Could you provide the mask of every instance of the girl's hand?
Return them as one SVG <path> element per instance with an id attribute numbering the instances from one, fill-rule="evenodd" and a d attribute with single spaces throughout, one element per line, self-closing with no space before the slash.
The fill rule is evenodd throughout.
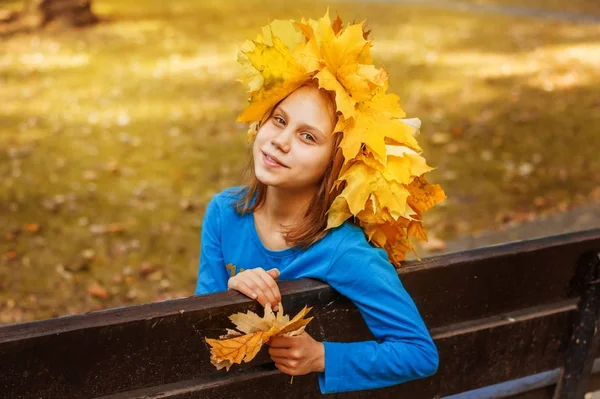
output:
<path id="1" fill-rule="evenodd" d="M 303 375 L 312 372 L 323 372 L 325 369 L 325 352 L 323 343 L 315 341 L 308 333 L 304 332 L 298 336 L 287 337 L 279 336 L 271 338 L 269 342 L 269 353 L 277 368 L 284 373 L 290 375 Z"/>
<path id="2" fill-rule="evenodd" d="M 249 297 L 258 301 L 263 307 L 268 303 L 270 303 L 274 311 L 278 311 L 278 305 L 281 300 L 281 295 L 277 284 L 275 280 L 280 276 L 279 270 L 275 268 L 268 271 L 260 268 L 249 269 L 237 274 L 228 280 L 228 289 L 232 290 L 236 290 Z"/>

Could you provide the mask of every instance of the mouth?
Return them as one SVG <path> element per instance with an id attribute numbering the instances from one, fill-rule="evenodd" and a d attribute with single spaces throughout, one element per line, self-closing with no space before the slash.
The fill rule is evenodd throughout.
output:
<path id="1" fill-rule="evenodd" d="M 284 164 L 275 157 L 263 151 L 261 151 L 263 155 L 263 159 L 265 163 L 269 166 L 272 166 L 289 168 L 288 166 Z"/>

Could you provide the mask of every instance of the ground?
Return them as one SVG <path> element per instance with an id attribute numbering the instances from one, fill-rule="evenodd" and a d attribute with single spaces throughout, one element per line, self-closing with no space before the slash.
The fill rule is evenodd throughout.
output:
<path id="1" fill-rule="evenodd" d="M 92 28 L 73 30 L 55 29 L 0 38 L 0 275 L 0 325 L 106 308 L 191 295 L 195 285 L 203 211 L 210 196 L 226 187 L 242 183 L 248 157 L 245 126 L 234 121 L 244 105 L 245 93 L 237 78 L 236 50 L 242 41 L 254 37 L 260 27 L 273 18 L 321 17 L 326 5 L 309 1 L 146 1 L 142 7 L 135 1 L 95 0 L 94 7 L 102 22 Z M 423 129 L 419 139 L 429 164 L 437 168 L 428 179 L 443 186 L 449 199 L 424 216 L 432 242 L 419 248 L 421 255 L 600 226 L 600 132 L 600 23 L 590 23 L 589 16 L 600 16 L 596 2 L 581 0 L 566 3 L 555 1 L 472 0 L 460 9 L 452 2 L 336 1 L 330 4 L 331 14 L 338 12 L 347 21 L 366 19 L 372 31 L 374 60 L 390 72 L 390 90 L 398 94 L 406 114 L 423 119 Z M 516 6 L 555 13 L 517 16 L 510 12 Z M 19 1 L 3 1 L 0 6 L 18 8 Z M 494 3 L 500 7 L 484 12 L 477 7 Z"/>

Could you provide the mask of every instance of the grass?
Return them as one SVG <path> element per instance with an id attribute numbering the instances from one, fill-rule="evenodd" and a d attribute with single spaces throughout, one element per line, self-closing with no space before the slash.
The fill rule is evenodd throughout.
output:
<path id="1" fill-rule="evenodd" d="M 244 126 L 234 121 L 244 105 L 244 90 L 235 80 L 238 70 L 235 61 L 237 44 L 254 36 L 262 25 L 275 18 L 321 17 L 326 6 L 318 2 L 234 1 L 147 1 L 142 8 L 137 1 L 96 0 L 93 8 L 103 21 L 93 28 L 14 36 L 0 40 L 0 313 L 0 323 L 12 323 L 104 308 L 192 295 L 195 284 L 203 209 L 212 195 L 226 187 L 241 184 L 248 157 Z M 600 183 L 599 131 L 600 117 L 600 27 L 491 15 L 473 15 L 425 7 L 353 1 L 352 7 L 335 2 L 330 8 L 346 21 L 367 19 L 375 41 L 374 56 L 391 74 L 391 90 L 399 95 L 407 115 L 421 117 L 424 128 L 419 138 L 430 164 L 438 167 L 429 180 L 442 184 L 450 199 L 424 217 L 431 233 L 445 239 L 479 230 L 499 228 L 506 222 L 557 211 L 585 202 Z"/>
<path id="2" fill-rule="evenodd" d="M 569 1 L 555 0 L 529 0 L 525 1 L 521 0 L 458 0 L 457 2 L 478 4 L 485 5 L 499 5 L 509 7 L 513 7 L 535 9 L 546 10 L 554 12 L 560 12 L 584 15 L 600 15 L 600 5 L 597 1 L 591 0 L 573 0 Z"/>

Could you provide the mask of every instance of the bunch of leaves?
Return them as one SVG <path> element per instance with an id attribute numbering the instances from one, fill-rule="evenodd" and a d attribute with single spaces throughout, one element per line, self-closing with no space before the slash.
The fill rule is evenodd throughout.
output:
<path id="1" fill-rule="evenodd" d="M 306 314 L 312 309 L 305 306 L 295 317 L 290 320 L 289 316 L 284 314 L 283 306 L 279 302 L 279 309 L 276 314 L 271 310 L 271 305 L 267 303 L 262 318 L 252 311 L 245 313 L 235 313 L 228 318 L 236 325 L 236 329 L 227 329 L 227 334 L 221 336 L 217 339 L 205 338 L 206 342 L 211 346 L 211 363 L 219 370 L 225 367 L 228 372 L 233 363 L 241 364 L 242 360 L 247 363 L 251 361 L 259 352 L 263 344 L 267 343 L 273 336 L 294 336 L 302 333 L 307 325 L 314 317 L 305 318 Z"/>
<path id="2" fill-rule="evenodd" d="M 327 228 L 335 228 L 351 218 L 362 227 L 370 241 L 387 251 L 392 262 L 397 265 L 406 258 L 406 253 L 413 249 L 409 241 L 410 236 L 427 241 L 426 231 L 422 223 L 422 213 L 446 198 L 441 186 L 428 184 L 423 175 L 432 170 L 421 155 L 422 151 L 415 137 L 419 133 L 420 121 L 416 118 L 406 119 L 397 96 L 387 92 L 389 81 L 385 68 L 373 66 L 370 50 L 372 45 L 363 23 L 344 25 L 338 16 L 332 23 L 328 11 L 320 20 L 277 20 L 264 27 L 255 40 L 244 42 L 238 58 L 245 71 L 241 79 L 249 88 L 249 104 L 237 120 L 250 123 L 249 140 L 253 139 L 260 125 L 265 122 L 274 106 L 307 81 L 315 79 L 321 88 L 334 93 L 338 119 L 334 131 L 342 133 L 340 148 L 344 157 L 343 165 L 331 193 L 335 198 L 329 210 Z"/>

